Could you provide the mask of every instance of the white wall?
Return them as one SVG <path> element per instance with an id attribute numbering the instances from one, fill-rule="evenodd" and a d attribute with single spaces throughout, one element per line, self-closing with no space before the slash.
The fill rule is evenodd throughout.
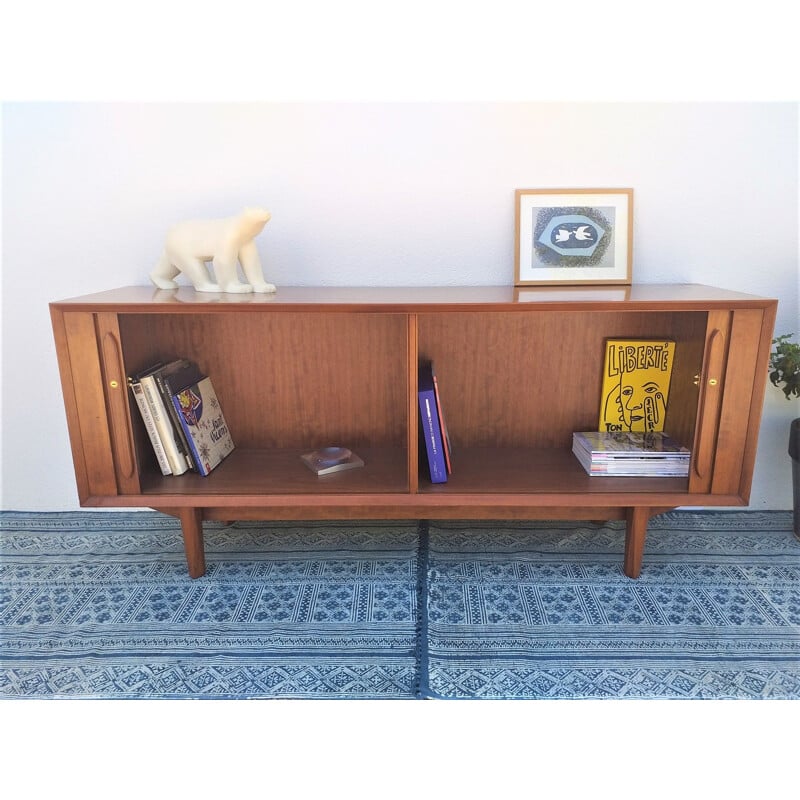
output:
<path id="1" fill-rule="evenodd" d="M 10 104 L 3 107 L 3 304 L 2 509 L 67 511 L 78 507 L 47 306 L 49 301 L 128 284 L 145 284 L 169 224 L 192 216 L 226 216 L 246 205 L 264 205 L 274 216 L 257 241 L 269 279 L 280 285 L 510 284 L 513 280 L 513 189 L 523 187 L 634 187 L 634 280 L 638 282 L 696 282 L 780 298 L 778 331 L 798 331 L 798 113 L 796 104 L 144 104 Z M 769 385 L 751 503 L 755 509 L 791 508 L 787 423 L 799 409 Z"/>

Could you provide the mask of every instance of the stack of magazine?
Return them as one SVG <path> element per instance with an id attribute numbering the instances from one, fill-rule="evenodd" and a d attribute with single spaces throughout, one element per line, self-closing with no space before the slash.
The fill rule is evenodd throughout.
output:
<path id="1" fill-rule="evenodd" d="M 621 476 L 686 477 L 689 471 L 690 451 L 662 432 L 575 432 L 573 436 L 573 452 L 587 473 L 592 476 Z"/>
<path id="2" fill-rule="evenodd" d="M 187 359 L 179 359 L 166 363 L 158 363 L 127 379 L 136 402 L 163 475 L 180 475 L 192 470 L 206 477 L 235 447 L 211 380 L 199 368 L 197 364 Z"/>

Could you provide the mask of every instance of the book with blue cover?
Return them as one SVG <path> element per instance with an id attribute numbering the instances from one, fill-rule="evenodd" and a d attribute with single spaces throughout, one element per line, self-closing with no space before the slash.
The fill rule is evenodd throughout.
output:
<path id="1" fill-rule="evenodd" d="M 192 452 L 196 468 L 201 475 L 206 476 L 234 449 L 234 443 L 212 383 L 209 377 L 204 377 L 200 380 L 186 387 L 174 394 L 172 400 Z"/>
<path id="2" fill-rule="evenodd" d="M 186 459 L 190 469 L 194 471 L 198 471 L 196 466 L 193 452 L 179 418 L 178 413 L 173 403 L 172 398 L 176 392 L 201 379 L 205 376 L 196 363 L 184 358 L 179 358 L 154 373 L 156 385 L 161 394 L 176 436 L 176 442 L 181 453 Z"/>
<path id="3" fill-rule="evenodd" d="M 418 399 L 420 412 L 421 434 L 424 441 L 429 469 L 431 483 L 442 483 L 447 482 L 447 469 L 446 465 L 444 439 L 441 428 L 437 396 L 432 367 L 431 363 L 424 363 L 419 366 L 418 373 Z"/>

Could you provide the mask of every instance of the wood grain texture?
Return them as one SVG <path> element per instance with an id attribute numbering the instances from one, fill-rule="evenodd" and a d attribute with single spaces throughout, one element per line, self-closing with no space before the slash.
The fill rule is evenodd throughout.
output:
<path id="1" fill-rule="evenodd" d="M 112 439 L 112 453 L 114 461 L 118 488 L 121 493 L 137 493 L 140 489 L 132 421 L 138 417 L 138 410 L 133 410 L 129 402 L 129 393 L 122 357 L 122 352 L 116 314 L 106 312 L 95 315 L 98 338 L 100 345 L 102 380 L 102 388 L 105 394 L 107 411 Z"/>
<path id="2" fill-rule="evenodd" d="M 203 517 L 200 509 L 193 507 L 181 508 L 178 514 L 181 524 L 186 558 L 189 575 L 193 578 L 198 578 L 204 575 L 206 570 L 203 533 L 202 526 Z"/>
<path id="3" fill-rule="evenodd" d="M 69 373 L 72 383 L 68 394 L 74 404 L 73 421 L 78 428 L 70 432 L 82 449 L 82 461 L 85 466 L 86 493 L 92 495 L 117 495 L 115 466 L 112 455 L 112 445 L 109 422 L 103 390 L 103 381 L 94 315 L 79 312 L 64 314 L 64 325 L 68 345 Z"/>
<path id="4" fill-rule="evenodd" d="M 621 311 L 651 309 L 655 303 L 665 310 L 706 310 L 714 308 L 756 307 L 768 308 L 775 300 L 698 284 L 634 284 L 626 287 L 601 286 L 561 287 L 464 286 L 430 287 L 279 287 L 275 294 L 213 294 L 197 292 L 188 286 L 166 292 L 145 286 L 131 286 L 59 301 L 50 305 L 63 310 L 118 311 L 137 313 L 195 314 L 200 313 L 298 313 L 306 311 L 387 312 L 499 310 L 529 312 L 532 305 L 577 310 L 589 303 L 598 309 Z"/>
<path id="5" fill-rule="evenodd" d="M 419 314 L 419 348 L 421 357 L 435 361 L 454 449 L 461 447 L 513 446 L 571 448 L 573 431 L 598 429 L 605 338 L 613 337 L 676 339 L 677 344 L 672 393 L 679 399 L 685 392 L 696 399 L 697 391 L 689 377 L 699 371 L 701 351 L 696 342 L 705 329 L 706 312 L 631 312 L 621 315 L 594 311 L 568 312 L 549 310 L 525 315 L 502 312 Z M 669 407 L 668 425 L 689 446 L 693 432 L 697 405 L 679 401 Z"/>
<path id="6" fill-rule="evenodd" d="M 406 447 L 408 430 L 408 331 L 404 314 L 333 314 L 321 312 L 286 315 L 119 315 L 128 371 L 140 370 L 153 362 L 182 356 L 196 361 L 213 382 L 236 446 L 247 448 L 307 448 L 340 445 L 355 449 L 372 446 Z"/>
<path id="7" fill-rule="evenodd" d="M 75 474 L 78 499 L 81 504 L 85 503 L 89 494 L 89 482 L 82 441 L 80 435 L 80 424 L 74 387 L 74 380 L 69 353 L 69 339 L 65 321 L 66 313 L 51 305 L 50 311 L 64 406 Z"/>
<path id="8" fill-rule="evenodd" d="M 748 500 L 777 301 L 703 286 L 635 286 L 563 287 L 281 288 L 276 295 L 206 295 L 187 288 L 166 292 L 135 286 L 50 304 L 80 501 L 87 506 L 150 506 L 180 517 L 191 575 L 204 573 L 203 519 L 626 519 L 626 574 L 639 575 L 649 514 L 684 505 L 741 505 Z M 690 478 L 589 477 L 571 453 L 572 432 L 597 429 L 606 338 L 673 338 L 676 350 L 665 429 L 694 452 Z M 182 357 L 194 359 L 213 381 L 237 447 L 211 475 L 161 476 L 141 421 L 128 396 L 123 379 L 155 363 Z M 418 455 L 417 368 L 419 360 L 434 361 L 453 449 L 453 472 L 447 484 L 429 484 Z M 353 448 L 365 461 L 365 467 L 319 478 L 300 462 L 301 453 L 331 444 Z"/>
<path id="9" fill-rule="evenodd" d="M 744 463 L 742 456 L 745 450 L 749 427 L 749 419 L 752 397 L 757 380 L 756 369 L 759 346 L 759 337 L 763 313 L 759 310 L 740 310 L 732 313 L 729 350 L 725 374 L 721 382 L 723 386 L 717 439 L 714 446 L 716 452 L 712 492 L 729 493 L 739 491 Z"/>
<path id="10" fill-rule="evenodd" d="M 639 506 L 628 509 L 626 516 L 626 533 L 623 571 L 627 576 L 634 579 L 640 576 L 648 523 L 650 515 L 650 509 Z"/>
<path id="11" fill-rule="evenodd" d="M 720 405 L 722 397 L 723 383 L 728 355 L 731 314 L 726 311 L 714 311 L 709 313 L 704 355 L 698 379 L 700 387 L 696 430 L 692 450 L 692 456 L 690 490 L 697 492 L 710 491 L 713 479 Z"/>

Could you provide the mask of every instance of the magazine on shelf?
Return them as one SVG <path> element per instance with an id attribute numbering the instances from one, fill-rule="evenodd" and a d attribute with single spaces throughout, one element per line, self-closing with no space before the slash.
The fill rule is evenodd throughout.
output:
<path id="1" fill-rule="evenodd" d="M 573 453 L 589 475 L 645 476 L 684 477 L 688 475 L 691 452 L 663 432 L 574 432 L 573 437 Z"/>
<path id="2" fill-rule="evenodd" d="M 625 431 L 663 431 L 676 346 L 674 341 L 650 339 L 608 339 L 605 343 L 605 351 L 598 430 L 606 432 Z"/>
<path id="3" fill-rule="evenodd" d="M 421 435 L 424 443 L 431 483 L 442 483 L 447 482 L 447 471 L 444 450 L 444 441 L 439 420 L 439 411 L 437 403 L 432 368 L 430 363 L 422 363 L 418 369 L 418 400 L 420 413 Z"/>

